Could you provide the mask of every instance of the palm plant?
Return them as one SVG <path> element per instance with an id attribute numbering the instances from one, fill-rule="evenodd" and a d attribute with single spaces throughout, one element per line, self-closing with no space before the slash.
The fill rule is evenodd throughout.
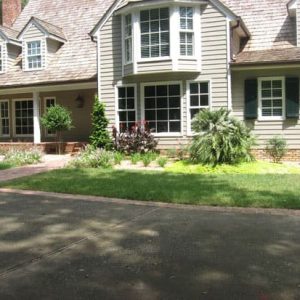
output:
<path id="1" fill-rule="evenodd" d="M 255 140 L 250 131 L 244 123 L 230 116 L 230 112 L 222 108 L 215 111 L 211 111 L 207 109 L 200 111 L 194 118 L 192 122 L 192 129 L 195 133 L 192 144 L 190 148 L 191 158 L 194 162 L 214 165 L 222 163 L 234 164 L 243 161 L 248 161 L 252 160 L 250 150 L 253 145 Z"/>

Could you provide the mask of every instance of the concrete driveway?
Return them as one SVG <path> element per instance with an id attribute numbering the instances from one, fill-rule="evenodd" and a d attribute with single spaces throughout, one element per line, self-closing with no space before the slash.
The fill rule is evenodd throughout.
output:
<path id="1" fill-rule="evenodd" d="M 92 201 L 78 196 L 76 200 L 57 198 L 44 195 L 24 195 L 0 192 L 0 299 L 102 299 L 231 299 L 257 299 L 261 300 L 276 299 L 300 299 L 300 215 L 275 215 L 254 212 L 212 211 L 196 208 L 146 206 L 117 202 Z"/>

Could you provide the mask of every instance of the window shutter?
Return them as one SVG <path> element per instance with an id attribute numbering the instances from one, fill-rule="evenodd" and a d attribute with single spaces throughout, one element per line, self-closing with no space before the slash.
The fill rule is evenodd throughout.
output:
<path id="1" fill-rule="evenodd" d="M 257 117 L 257 109 L 258 111 L 257 102 L 258 88 L 257 79 L 248 79 L 250 80 L 245 80 L 244 93 L 245 93 L 244 98 L 245 96 L 245 112 L 244 110 L 245 119 L 256 119 Z"/>
<path id="2" fill-rule="evenodd" d="M 286 117 L 289 118 L 299 118 L 299 78 L 295 77 L 293 78 L 286 78 L 285 84 L 286 96 Z"/>

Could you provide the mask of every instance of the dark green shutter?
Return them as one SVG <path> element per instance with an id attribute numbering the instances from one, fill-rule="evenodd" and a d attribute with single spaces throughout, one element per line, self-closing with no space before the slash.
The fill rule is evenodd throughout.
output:
<path id="1" fill-rule="evenodd" d="M 245 96 L 244 94 L 245 100 L 245 112 L 244 110 L 245 119 L 256 119 L 257 117 L 257 111 L 258 109 L 257 104 L 258 88 L 257 79 L 248 79 L 250 80 L 245 80 L 245 85 L 244 90 Z"/>
<path id="2" fill-rule="evenodd" d="M 299 78 L 295 77 L 293 78 L 286 78 L 285 84 L 286 94 L 286 117 L 289 118 L 299 118 Z"/>

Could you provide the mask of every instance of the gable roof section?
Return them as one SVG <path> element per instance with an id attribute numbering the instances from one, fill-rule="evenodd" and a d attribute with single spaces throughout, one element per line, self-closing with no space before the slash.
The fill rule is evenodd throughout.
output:
<path id="1" fill-rule="evenodd" d="M 23 36 L 26 31 L 33 25 L 35 26 L 48 37 L 53 38 L 51 39 L 57 40 L 61 42 L 65 42 L 67 40 L 63 32 L 62 28 L 59 27 L 48 22 L 42 20 L 35 17 L 31 17 L 31 18 L 20 33 L 18 35 L 18 39 L 22 39 Z"/>
<path id="2" fill-rule="evenodd" d="M 96 37 L 97 33 L 113 13 L 118 10 L 125 8 L 127 6 L 131 5 L 133 6 L 143 2 L 153 2 L 153 3 L 157 2 L 158 3 L 162 1 L 156 0 L 115 0 L 112 4 L 110 8 L 107 12 L 99 21 L 90 33 L 91 37 Z M 236 20 L 240 18 L 232 11 L 232 10 L 219 0 L 201 0 L 203 1 L 199 1 L 199 3 L 201 2 L 205 4 L 210 2 L 216 7 L 220 10 L 219 11 L 229 18 L 231 20 Z M 249 32 L 243 22 L 244 29 L 247 34 Z M 171 0 L 169 1 L 165 1 L 168 2 L 172 2 Z M 197 3 L 197 0 L 193 1 Z"/>
<path id="3" fill-rule="evenodd" d="M 18 41 L 17 36 L 18 36 L 18 32 L 10 28 L 6 27 L 0 25 L 0 36 L 2 36 L 4 40 L 5 40 L 10 43 L 20 46 L 22 44 Z"/>
<path id="4" fill-rule="evenodd" d="M 46 69 L 37 71 L 26 72 L 22 70 L 21 63 L 21 54 L 17 59 L 15 63 L 8 68 L 6 73 L 0 75 L 0 83 L 1 89 L 11 87 L 39 85 L 73 82 L 96 81 L 97 75 L 97 65 L 96 45 L 91 39 L 88 34 L 98 21 L 110 7 L 113 0 L 69 0 L 65 1 L 61 0 L 30 0 L 12 27 L 14 31 L 21 32 L 30 20 L 33 15 L 36 19 L 43 20 L 43 25 L 52 35 L 54 30 L 53 26 L 48 27 L 46 23 L 55 24 L 55 35 L 57 33 L 56 28 L 62 28 L 64 34 L 67 40 L 58 50 L 56 53 L 48 56 Z"/>

